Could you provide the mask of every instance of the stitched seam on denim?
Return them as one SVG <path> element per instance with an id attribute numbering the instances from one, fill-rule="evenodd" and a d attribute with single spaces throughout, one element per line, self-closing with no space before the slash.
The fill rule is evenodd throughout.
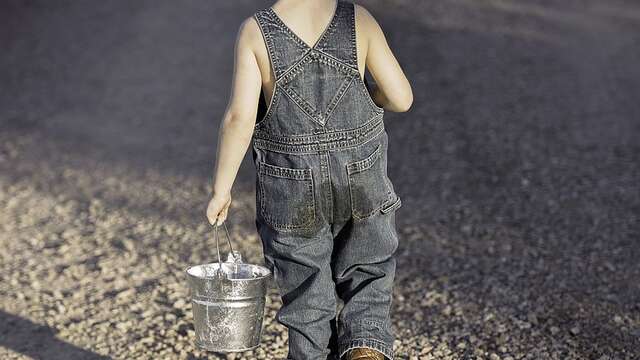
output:
<path id="1" fill-rule="evenodd" d="M 343 1 L 341 0 L 341 12 L 339 17 L 333 27 L 331 32 L 327 34 L 327 36 L 331 35 L 338 28 L 338 24 L 344 24 L 345 20 L 349 25 L 349 20 L 348 16 L 353 12 L 350 12 L 348 6 L 350 6 L 349 2 Z M 330 57 L 351 68 L 355 67 L 357 70 L 357 62 L 354 67 L 353 62 L 352 54 L 346 59 L 340 59 L 328 53 L 326 49 L 326 45 L 331 43 L 327 41 L 323 44 L 319 43 L 316 50 Z M 350 39 L 351 43 L 354 44 L 353 39 Z M 353 51 L 353 45 L 352 48 L 352 53 Z"/>
<path id="2" fill-rule="evenodd" d="M 329 182 L 329 202 L 328 200 L 329 206 L 328 212 L 330 215 L 330 223 L 333 223 L 334 219 L 334 213 L 333 215 L 334 210 L 333 201 L 333 193 L 331 189 L 332 183 L 331 170 L 331 162 L 330 157 L 328 152 L 325 153 L 325 154 L 327 161 L 328 174 Z"/>
<path id="3" fill-rule="evenodd" d="M 313 222 L 311 219 L 308 223 L 298 224 L 294 224 L 282 223 L 274 220 L 272 216 L 269 215 L 265 208 L 264 182 L 262 178 L 259 182 L 261 191 L 261 207 L 262 215 L 266 222 L 275 228 L 286 229 L 296 229 L 309 227 Z M 295 171 L 300 170 L 304 172 L 311 172 L 311 169 L 297 169 L 285 168 L 269 164 L 263 162 L 259 162 L 259 175 L 267 175 L 278 176 L 282 170 L 291 170 Z M 311 181 L 307 190 L 311 192 L 313 204 L 312 215 L 312 219 L 315 219 L 315 197 L 313 191 L 313 176 L 300 178 L 294 175 L 293 177 L 279 176 L 280 177 L 307 182 Z M 274 171 L 274 173 L 270 173 L 264 169 L 270 169 Z"/>
<path id="4" fill-rule="evenodd" d="M 261 166 L 259 170 L 268 175 L 270 175 L 287 178 L 293 179 L 306 180 L 312 177 L 312 168 L 293 169 L 295 168 L 287 168 L 262 162 L 260 162 L 260 166 Z"/>
<path id="5" fill-rule="evenodd" d="M 360 338 L 355 338 L 348 340 L 340 342 L 341 345 L 347 345 L 353 342 L 362 341 L 377 343 L 383 346 L 384 347 L 389 348 L 389 345 L 385 342 L 381 340 L 375 338 L 367 337 L 358 337 Z"/>
<path id="6" fill-rule="evenodd" d="M 272 7 L 268 7 L 267 10 L 271 16 L 273 21 L 277 22 L 280 27 L 286 32 L 291 39 L 301 46 L 306 49 L 313 49 L 318 47 L 325 37 L 326 33 L 329 32 L 336 22 L 340 14 L 341 6 L 341 2 L 337 0 L 335 10 L 330 20 L 323 32 L 320 36 L 312 46 L 310 46 L 299 37 L 291 28 L 287 26 L 277 14 Z"/>
<path id="7" fill-rule="evenodd" d="M 310 216 L 309 224 L 304 228 L 310 228 L 316 221 L 317 212 L 316 211 L 316 206 L 315 182 L 313 176 L 310 178 L 311 184 L 309 185 L 309 189 L 311 193 L 312 203 L 311 207 L 312 211 L 311 218 Z"/>
<path id="8" fill-rule="evenodd" d="M 381 114 L 376 114 L 367 122 L 359 127 L 347 130 L 335 130 L 322 133 L 308 134 L 302 134 L 288 135 L 284 136 L 257 130 L 253 135 L 255 138 L 288 145 L 311 145 L 324 142 L 338 141 L 343 139 L 363 135 L 379 127 L 384 127 L 383 119 Z"/>
<path id="9" fill-rule="evenodd" d="M 287 94 L 299 107 L 315 120 L 315 116 L 319 115 L 314 106 L 307 101 L 299 94 L 294 90 L 289 87 L 285 87 L 284 89 Z"/>
<path id="10" fill-rule="evenodd" d="M 323 118 L 318 118 L 318 114 L 312 105 L 311 105 L 298 94 L 293 90 L 285 87 L 284 91 L 285 95 L 291 99 L 294 104 L 308 116 L 311 120 L 320 125 L 324 126 Z"/>
<path id="11" fill-rule="evenodd" d="M 254 139 L 254 146 L 258 148 L 283 153 L 316 153 L 319 151 L 323 151 L 342 150 L 354 148 L 374 139 L 384 131 L 384 127 L 381 126 L 374 129 L 374 132 L 367 133 L 362 136 L 355 139 L 347 140 L 334 141 L 326 143 L 321 143 L 298 145 L 291 145 L 276 143 L 268 140 L 260 139 Z"/>
<path id="12" fill-rule="evenodd" d="M 316 60 L 321 63 L 332 67 L 338 70 L 344 71 L 346 75 L 351 75 L 354 69 L 353 67 L 349 66 L 342 61 L 338 60 L 331 56 L 327 55 L 323 52 L 319 52 Z"/>
<path id="13" fill-rule="evenodd" d="M 382 121 L 383 121 L 381 114 L 376 114 L 369 119 L 365 124 L 358 127 L 346 130 L 342 129 L 332 130 L 327 130 L 324 132 L 301 134 L 281 135 L 271 133 L 267 133 L 261 130 L 254 133 L 256 137 L 283 143 L 295 144 L 315 143 L 319 141 L 329 141 L 338 139 L 345 136 L 357 134 L 364 131 L 368 131 L 376 127 L 383 125 Z"/>
<path id="14" fill-rule="evenodd" d="M 307 143 L 315 143 L 325 141 L 339 140 L 342 138 L 351 136 L 356 136 L 360 133 L 370 131 L 375 128 L 384 125 L 381 114 L 377 114 L 369 119 L 365 124 L 358 127 L 346 130 L 342 129 L 332 130 L 328 130 L 324 132 L 302 134 L 282 135 L 260 131 L 254 134 L 256 137 L 277 142 L 296 145 L 303 145 Z"/>
<path id="15" fill-rule="evenodd" d="M 297 61 L 293 63 L 290 67 L 285 70 L 282 75 L 278 80 L 284 84 L 286 84 L 293 80 L 304 68 L 304 66 L 314 60 L 311 55 L 313 50 L 309 50 L 306 54 Z"/>
<path id="16" fill-rule="evenodd" d="M 357 338 L 346 341 L 340 342 L 338 346 L 344 349 L 340 353 L 340 357 L 344 356 L 348 351 L 354 348 L 363 346 L 372 348 L 378 350 L 391 359 L 394 359 L 394 357 L 392 345 L 388 345 L 384 342 L 380 340 L 372 338 Z"/>
<path id="17" fill-rule="evenodd" d="M 308 182 L 307 191 L 304 196 L 308 196 L 311 195 L 312 203 L 309 207 L 312 211 L 312 213 L 309 221 L 299 224 L 282 223 L 277 221 L 266 211 L 265 204 L 264 178 L 259 178 L 261 206 L 261 215 L 268 224 L 277 229 L 283 230 L 306 229 L 311 227 L 315 220 L 316 216 L 316 210 L 313 177 L 305 179 L 295 179 L 293 180 Z M 258 176 L 271 175 L 259 170 Z M 260 162 L 259 166 L 266 164 Z"/>
<path id="18" fill-rule="evenodd" d="M 281 68 L 280 59 L 277 53 L 274 48 L 274 41 L 273 34 L 268 25 L 274 26 L 272 19 L 271 20 L 267 10 L 266 14 L 264 10 L 263 10 L 259 12 L 261 16 L 259 17 L 260 21 L 261 29 L 266 38 L 268 47 L 268 51 L 272 61 L 274 74 L 277 80 L 280 76 L 280 72 Z M 265 18 L 267 22 L 270 20 L 269 24 L 265 23 Z"/>
<path id="19" fill-rule="evenodd" d="M 271 34 L 262 22 L 263 10 L 253 15 L 258 24 L 266 46 L 270 64 L 270 68 L 274 74 L 274 87 L 267 111 L 262 119 L 254 125 L 254 130 L 259 127 L 263 126 L 266 121 L 271 118 L 273 112 L 277 104 L 278 84 L 278 74 L 276 61 L 278 61 L 277 56 L 273 50 L 273 44 Z"/>
<path id="20" fill-rule="evenodd" d="M 313 191 L 311 189 L 311 194 L 314 204 L 308 208 L 312 209 L 310 220 L 305 223 L 299 224 L 284 223 L 276 221 L 273 217 L 269 215 L 264 206 L 261 206 L 262 215 L 266 222 L 276 229 L 282 230 L 306 229 L 310 228 L 316 215 L 315 206 L 315 195 L 313 195 Z M 261 203 L 264 203 L 264 195 L 263 195 L 261 199 Z M 312 189 L 313 184 L 308 186 Z M 302 180 L 305 181 L 313 181 L 310 179 L 308 180 Z M 262 193 L 264 194 L 264 190 L 262 187 Z"/>
<path id="21" fill-rule="evenodd" d="M 320 143 L 304 145 L 291 145 L 275 143 L 268 140 L 258 139 L 254 139 L 254 145 L 258 148 L 284 153 L 316 153 L 319 151 L 327 151 L 348 149 L 359 146 L 374 139 L 385 130 L 383 127 L 379 127 L 373 132 L 354 139 L 336 141 L 325 143 Z"/>
<path id="22" fill-rule="evenodd" d="M 312 61 L 318 61 L 333 67 L 339 70 L 345 71 L 345 74 L 350 75 L 354 70 L 360 73 L 357 67 L 354 68 L 352 65 L 347 63 L 342 60 L 337 58 L 332 55 L 321 50 L 314 49 L 307 51 L 307 53 L 296 62 L 292 64 L 289 68 L 281 74 L 279 81 L 286 83 L 290 82 L 304 67 L 307 64 Z"/>
<path id="23" fill-rule="evenodd" d="M 258 142 L 256 147 L 267 150 L 287 154 L 316 154 L 320 151 L 334 151 L 345 150 L 355 148 L 375 139 L 383 130 L 382 128 L 380 131 L 366 138 L 361 142 L 352 144 L 343 141 L 338 144 L 330 144 L 327 146 L 322 146 L 323 144 L 312 145 L 297 147 L 299 146 L 291 146 L 287 145 L 273 144 Z"/>
<path id="24" fill-rule="evenodd" d="M 333 61 L 334 65 L 338 66 L 342 66 L 344 70 L 354 71 L 353 70 L 359 71 L 357 67 L 350 64 L 344 60 L 336 57 L 333 55 L 325 51 L 320 49 L 316 49 L 316 51 L 319 55 L 323 56 L 328 60 Z"/>
<path id="25" fill-rule="evenodd" d="M 401 199 L 396 193 L 396 199 L 389 205 L 385 205 L 381 210 L 382 213 L 387 213 L 393 210 L 398 209 L 401 205 Z"/>
<path id="26" fill-rule="evenodd" d="M 354 212 L 354 199 L 353 188 L 351 185 L 351 180 L 348 179 L 349 198 L 350 200 L 350 209 L 352 214 L 351 215 L 355 217 Z"/>
<path id="27" fill-rule="evenodd" d="M 332 32 L 335 27 L 336 20 L 339 16 L 338 12 L 340 11 L 340 1 L 338 1 L 336 6 L 335 13 L 327 27 L 314 46 L 309 46 L 296 35 L 280 18 L 271 7 L 266 9 L 271 19 L 277 27 L 284 31 L 288 37 L 301 46 L 304 51 L 303 56 L 297 61 L 292 64 L 280 74 L 281 77 L 288 73 L 293 68 L 299 65 L 310 54 L 317 50 L 321 43 L 328 33 Z"/>
<path id="28" fill-rule="evenodd" d="M 309 48 L 307 44 L 298 37 L 280 18 L 270 6 L 266 10 L 269 14 L 274 26 L 278 27 L 284 34 L 298 45 L 304 48 Z"/>
<path id="29" fill-rule="evenodd" d="M 373 215 L 377 212 L 380 211 L 385 204 L 384 202 L 382 203 L 374 209 L 367 213 L 362 214 L 358 212 L 356 207 L 355 205 L 353 191 L 354 185 L 353 187 L 353 182 L 349 176 L 348 182 L 349 186 L 350 197 L 351 203 L 352 215 L 354 219 L 362 220 L 367 218 Z"/>
<path id="30" fill-rule="evenodd" d="M 357 58 L 356 27 L 356 23 L 355 4 L 351 2 L 349 21 L 350 28 L 351 34 L 351 60 L 352 64 L 355 64 L 356 68 L 358 67 Z"/>
<path id="31" fill-rule="evenodd" d="M 378 328 L 378 330 L 384 329 L 385 328 L 385 324 L 382 322 L 370 319 L 362 319 L 358 322 L 365 324 L 372 325 Z"/>
<path id="32" fill-rule="evenodd" d="M 355 348 L 364 346 L 372 348 L 381 352 L 386 356 L 393 359 L 393 351 L 390 345 L 388 345 L 383 341 L 371 338 L 357 338 L 359 339 L 354 339 L 346 343 L 342 343 L 338 346 L 346 348 L 342 352 L 342 357 L 348 351 Z"/>
<path id="33" fill-rule="evenodd" d="M 355 71 L 359 74 L 358 69 L 353 67 L 341 60 L 319 50 L 309 50 L 301 59 L 294 63 L 282 73 L 278 81 L 286 84 L 292 81 L 300 73 L 304 70 L 304 66 L 313 61 L 318 61 L 318 62 L 332 67 L 346 75 L 352 75 Z"/>
<path id="34" fill-rule="evenodd" d="M 381 150 L 382 145 L 378 144 L 372 153 L 363 159 L 352 162 L 346 164 L 347 169 L 349 176 L 363 171 L 368 169 L 373 166 L 376 161 L 379 157 Z"/>
<path id="35" fill-rule="evenodd" d="M 325 40 L 332 34 L 335 29 L 338 22 L 339 18 L 342 14 L 341 9 L 342 11 L 342 2 L 341 0 L 337 0 L 336 3 L 335 13 L 329 25 L 326 30 L 321 36 L 318 40 L 315 45 L 315 49 L 316 48 L 320 47 Z"/>
<path id="36" fill-rule="evenodd" d="M 274 23 L 271 25 L 279 29 L 283 33 L 285 37 L 290 39 L 291 40 L 296 43 L 296 45 L 300 46 L 301 50 L 305 50 L 306 51 L 305 45 L 301 44 L 299 40 L 293 36 L 291 35 L 291 31 L 285 26 L 280 24 L 279 20 L 278 22 Z"/>
<path id="37" fill-rule="evenodd" d="M 385 173 L 384 180 L 387 188 L 387 192 L 389 196 L 388 200 L 385 204 L 389 202 L 395 200 L 390 196 L 394 195 L 393 187 L 391 181 L 386 172 Z M 381 210 L 381 212 L 384 208 L 384 204 L 383 207 Z"/>
<path id="38" fill-rule="evenodd" d="M 355 219 L 362 220 L 367 218 L 382 210 L 387 203 L 387 201 L 383 202 L 375 208 L 368 212 L 364 213 L 359 212 L 354 198 L 353 189 L 355 188 L 353 175 L 357 174 L 372 168 L 382 155 L 381 152 L 381 144 L 378 145 L 372 154 L 361 160 L 355 162 L 347 163 L 345 166 L 346 170 L 351 203 L 352 215 Z M 386 186 L 388 190 L 387 196 L 390 192 L 388 184 Z"/>
<path id="39" fill-rule="evenodd" d="M 325 123 L 328 121 L 333 111 L 337 106 L 350 86 L 355 77 L 351 76 L 344 80 L 341 86 L 330 102 L 324 115 Z"/>

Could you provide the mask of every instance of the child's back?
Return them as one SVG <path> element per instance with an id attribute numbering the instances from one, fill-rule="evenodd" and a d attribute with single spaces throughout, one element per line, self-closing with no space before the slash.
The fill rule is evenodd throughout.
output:
<path id="1" fill-rule="evenodd" d="M 360 5 L 354 4 L 356 47 L 357 65 L 360 76 L 364 79 L 365 68 L 371 73 L 376 82 L 377 88 L 372 97 L 379 103 L 383 103 L 385 109 L 396 112 L 403 112 L 409 109 L 413 101 L 413 97 L 410 85 L 395 57 L 388 45 L 384 34 L 378 23 L 368 11 Z M 305 49 L 313 47 L 327 29 L 335 12 L 336 1 L 328 0 L 307 2 L 279 0 L 266 11 L 272 9 L 284 25 L 283 29 L 303 45 Z M 251 39 L 247 42 L 255 55 L 261 75 L 264 101 L 268 105 L 272 95 L 275 80 L 267 48 L 257 21 L 253 17 L 246 20 L 243 26 L 244 30 Z"/>

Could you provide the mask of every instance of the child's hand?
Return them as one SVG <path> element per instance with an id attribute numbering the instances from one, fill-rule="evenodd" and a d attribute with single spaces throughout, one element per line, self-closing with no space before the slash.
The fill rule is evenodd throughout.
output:
<path id="1" fill-rule="evenodd" d="M 223 194 L 214 194 L 208 205 L 206 214 L 209 221 L 211 225 L 220 226 L 226 220 L 228 212 L 231 202 L 231 193 L 225 193 Z"/>

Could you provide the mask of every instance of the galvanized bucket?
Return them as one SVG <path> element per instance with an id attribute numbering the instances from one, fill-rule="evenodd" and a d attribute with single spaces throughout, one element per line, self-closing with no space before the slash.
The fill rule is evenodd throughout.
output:
<path id="1" fill-rule="evenodd" d="M 215 234 L 218 262 L 192 266 L 185 269 L 189 281 L 193 311 L 195 333 L 196 337 L 195 342 L 197 346 L 203 349 L 222 353 L 247 351 L 256 348 L 260 344 L 268 279 L 271 275 L 271 271 L 263 266 L 244 263 L 239 252 L 233 250 L 228 230 L 224 221 L 224 225 L 230 249 L 226 262 L 221 262 L 218 231 L 219 226 L 215 226 Z"/>

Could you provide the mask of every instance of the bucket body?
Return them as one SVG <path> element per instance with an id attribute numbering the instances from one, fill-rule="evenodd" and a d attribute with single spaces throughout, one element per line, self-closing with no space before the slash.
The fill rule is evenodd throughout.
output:
<path id="1" fill-rule="evenodd" d="M 211 351 L 220 352 L 236 352 L 247 351 L 255 348 L 259 345 L 261 337 L 268 280 L 272 273 L 267 267 L 239 262 L 222 262 L 222 272 L 219 272 L 220 263 L 214 263 L 192 266 L 185 270 L 188 276 L 191 293 L 196 338 L 195 342 L 198 347 Z"/>

